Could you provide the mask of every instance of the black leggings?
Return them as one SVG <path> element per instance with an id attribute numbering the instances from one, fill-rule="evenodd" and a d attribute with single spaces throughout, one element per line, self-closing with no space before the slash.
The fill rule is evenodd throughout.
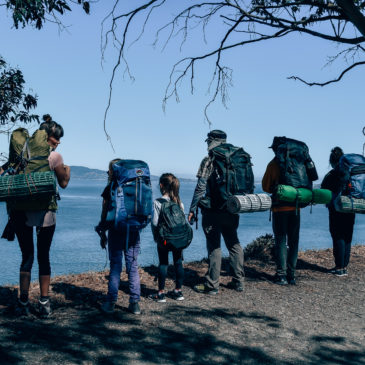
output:
<path id="1" fill-rule="evenodd" d="M 168 254 L 171 250 L 173 254 L 173 259 L 176 275 L 176 289 L 181 289 L 183 282 L 184 275 L 184 271 L 182 263 L 183 258 L 182 253 L 182 249 L 177 249 L 170 245 L 164 246 L 158 244 L 157 247 L 159 259 L 159 271 L 158 282 L 159 290 L 164 290 L 165 286 L 165 281 L 167 276 L 168 262 Z"/>
<path id="2" fill-rule="evenodd" d="M 355 213 L 343 213 L 330 209 L 329 212 L 329 222 L 330 232 L 332 237 L 333 243 L 333 253 L 335 261 L 336 268 L 346 268 L 349 263 L 351 251 L 351 244 L 353 233 L 355 218 Z"/>
<path id="3" fill-rule="evenodd" d="M 20 272 L 31 272 L 34 259 L 33 227 L 30 227 L 25 224 L 25 219 L 16 219 L 15 230 L 16 234 L 22 254 L 22 262 L 20 268 Z M 37 227 L 36 231 L 37 235 L 37 256 L 39 268 L 39 275 L 51 275 L 49 256 L 50 249 L 55 229 L 55 225 L 48 227 Z"/>

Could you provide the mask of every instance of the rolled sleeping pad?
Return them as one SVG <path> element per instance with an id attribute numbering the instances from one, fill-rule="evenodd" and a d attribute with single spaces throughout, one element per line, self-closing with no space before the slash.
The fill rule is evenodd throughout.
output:
<path id="1" fill-rule="evenodd" d="M 331 202 L 332 198 L 332 191 L 331 191 L 327 189 L 314 189 L 313 191 L 313 195 L 312 202 L 315 204 L 328 204 Z"/>
<path id="2" fill-rule="evenodd" d="M 334 200 L 334 204 L 336 211 L 344 213 L 356 213 L 365 214 L 365 199 L 351 198 L 353 197 L 345 196 L 339 196 Z"/>
<path id="3" fill-rule="evenodd" d="M 304 203 L 306 204 L 311 202 L 312 200 L 313 195 L 311 190 L 303 188 L 295 188 L 291 186 L 287 185 L 278 185 L 277 190 L 275 196 L 278 201 L 290 202 L 295 203 L 298 197 L 298 203 Z"/>
<path id="4" fill-rule="evenodd" d="M 262 194 L 257 194 L 235 195 L 230 197 L 227 201 L 227 210 L 231 213 L 235 214 L 240 213 L 249 213 L 265 211 L 270 209 L 272 204 L 271 198 L 268 194 L 260 193 Z"/>

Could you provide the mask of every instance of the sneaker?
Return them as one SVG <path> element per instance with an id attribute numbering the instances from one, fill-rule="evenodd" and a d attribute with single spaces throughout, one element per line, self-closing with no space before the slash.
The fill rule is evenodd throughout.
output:
<path id="1" fill-rule="evenodd" d="M 280 275 L 276 275 L 274 279 L 274 283 L 276 283 L 278 285 L 288 285 L 288 282 L 285 276 Z"/>
<path id="2" fill-rule="evenodd" d="M 159 293 L 159 292 L 155 294 L 149 295 L 149 299 L 151 299 L 159 303 L 164 303 L 166 302 L 165 293 Z"/>
<path id="3" fill-rule="evenodd" d="M 175 300 L 180 301 L 184 300 L 184 298 L 183 294 L 181 290 L 174 290 L 169 293 L 172 299 L 173 298 Z"/>
<path id="4" fill-rule="evenodd" d="M 335 269 L 334 275 L 335 275 L 339 277 L 347 276 L 347 271 L 346 273 L 344 269 L 337 269 L 336 271 Z"/>
<path id="5" fill-rule="evenodd" d="M 48 299 L 45 301 L 43 301 L 39 300 L 39 305 L 38 310 L 39 308 L 39 314 L 40 318 L 45 319 L 49 317 L 52 313 L 50 302 L 50 300 Z"/>
<path id="6" fill-rule="evenodd" d="M 100 308 L 102 312 L 109 314 L 113 313 L 114 311 L 115 306 L 115 302 L 108 301 L 104 301 L 106 302 L 103 302 Z"/>
<path id="7" fill-rule="evenodd" d="M 243 283 L 235 281 L 232 281 L 227 284 L 227 287 L 234 290 L 238 292 L 243 292 L 244 290 L 244 288 Z"/>
<path id="8" fill-rule="evenodd" d="M 295 277 L 288 277 L 287 280 L 288 284 L 291 285 L 296 285 L 296 281 Z"/>
<path id="9" fill-rule="evenodd" d="M 348 272 L 346 268 L 344 268 L 343 271 L 344 276 L 347 276 L 348 274 Z"/>
<path id="10" fill-rule="evenodd" d="M 338 268 L 334 267 L 330 269 L 329 268 L 328 273 L 332 273 L 333 274 L 338 270 L 340 270 Z"/>
<path id="11" fill-rule="evenodd" d="M 136 315 L 142 314 L 141 313 L 141 312 L 138 302 L 133 302 L 135 303 L 130 303 L 128 309 L 128 311 Z"/>
<path id="12" fill-rule="evenodd" d="M 211 295 L 215 295 L 218 294 L 218 289 L 211 288 L 207 286 L 207 285 L 203 283 L 204 284 L 199 284 L 194 286 L 193 288 L 195 292 L 202 293 Z"/>
<path id="13" fill-rule="evenodd" d="M 30 308 L 29 301 L 25 302 L 25 303 L 21 301 L 20 300 L 19 298 L 15 309 L 15 314 L 20 317 L 25 317 L 29 315 L 30 313 Z"/>

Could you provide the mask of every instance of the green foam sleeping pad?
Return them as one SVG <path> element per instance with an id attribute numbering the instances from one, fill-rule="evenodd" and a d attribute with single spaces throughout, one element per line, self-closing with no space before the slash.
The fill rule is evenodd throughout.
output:
<path id="1" fill-rule="evenodd" d="M 307 204 L 311 203 L 316 204 L 330 204 L 332 197 L 332 191 L 325 189 L 317 189 L 311 190 L 304 188 L 295 188 L 291 186 L 285 185 L 278 185 L 276 196 L 277 200 L 285 202 L 295 203 L 298 198 L 298 203 L 303 204 Z"/>
<path id="2" fill-rule="evenodd" d="M 326 189 L 314 189 L 313 192 L 313 199 L 312 199 L 314 204 L 328 204 L 331 202 L 332 198 L 332 193 L 330 190 Z"/>
<path id="3" fill-rule="evenodd" d="M 47 196 L 51 197 L 57 193 L 57 182 L 55 174 L 52 170 L 45 172 L 36 172 L 28 174 L 8 175 L 0 177 L 0 201 L 5 201 L 32 200 Z"/>
<path id="4" fill-rule="evenodd" d="M 291 186 L 285 185 L 278 185 L 276 193 L 276 196 L 277 200 L 287 202 L 295 203 L 298 198 L 298 203 L 304 203 L 306 204 L 311 202 L 312 200 L 312 191 L 308 189 L 302 188 L 295 188 Z"/>

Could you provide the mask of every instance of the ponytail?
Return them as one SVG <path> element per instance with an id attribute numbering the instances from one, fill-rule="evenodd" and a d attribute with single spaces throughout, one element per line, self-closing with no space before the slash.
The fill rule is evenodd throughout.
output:
<path id="1" fill-rule="evenodd" d="M 344 154 L 343 150 L 339 147 L 334 147 L 331 151 L 330 157 L 329 160 L 330 164 L 333 168 L 338 164 L 340 159 Z"/>
<path id="2" fill-rule="evenodd" d="M 177 177 L 170 173 L 165 173 L 160 176 L 160 177 L 159 181 L 161 194 L 168 194 L 170 200 L 176 203 L 180 206 L 181 206 L 181 202 L 179 194 L 180 183 Z"/>

